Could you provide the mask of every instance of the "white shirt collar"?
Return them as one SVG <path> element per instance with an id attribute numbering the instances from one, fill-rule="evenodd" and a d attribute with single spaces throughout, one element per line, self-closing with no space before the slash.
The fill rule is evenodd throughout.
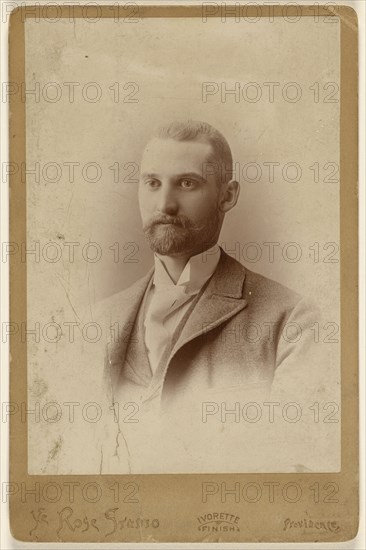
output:
<path id="1" fill-rule="evenodd" d="M 188 294 L 197 294 L 207 280 L 210 278 L 216 269 L 221 255 L 221 248 L 216 244 L 209 249 L 190 258 L 184 268 L 176 284 L 175 285 L 165 268 L 162 261 L 156 253 L 155 256 L 155 268 L 153 282 L 156 287 L 163 288 L 168 288 L 179 287 Z"/>

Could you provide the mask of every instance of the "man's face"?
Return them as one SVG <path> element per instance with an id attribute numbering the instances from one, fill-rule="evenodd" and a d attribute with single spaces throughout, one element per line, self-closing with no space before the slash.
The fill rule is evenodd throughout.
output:
<path id="1" fill-rule="evenodd" d="M 210 144 L 196 141 L 182 142 L 171 139 L 162 139 L 154 138 L 148 144 L 142 157 L 139 188 L 139 202 L 144 232 L 153 251 L 161 255 L 176 256 L 187 254 L 193 255 L 217 242 L 224 215 L 218 210 L 219 190 L 214 174 L 205 176 L 205 167 L 212 157 L 212 148 Z"/>

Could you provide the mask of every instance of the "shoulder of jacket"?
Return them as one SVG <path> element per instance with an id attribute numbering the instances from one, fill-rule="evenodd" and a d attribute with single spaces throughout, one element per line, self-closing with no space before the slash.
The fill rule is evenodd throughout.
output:
<path id="1" fill-rule="evenodd" d="M 97 302 L 94 307 L 94 317 L 101 319 L 114 316 L 114 312 L 119 311 L 123 308 L 124 304 L 129 304 L 146 288 L 151 270 L 128 287 Z"/>
<path id="2" fill-rule="evenodd" d="M 284 309 L 291 309 L 304 299 L 302 295 L 282 284 L 263 275 L 245 268 L 246 274 L 244 288 L 244 297 L 249 300 L 258 299 L 265 300 L 268 305 L 276 304 Z"/>

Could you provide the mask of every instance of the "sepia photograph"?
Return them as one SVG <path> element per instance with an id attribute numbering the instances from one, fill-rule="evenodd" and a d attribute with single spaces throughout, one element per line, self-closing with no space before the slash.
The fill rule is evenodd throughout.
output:
<path id="1" fill-rule="evenodd" d="M 50 22 L 32 20 L 26 21 L 27 240 L 28 325 L 38 332 L 28 332 L 29 396 L 32 409 L 40 408 L 40 423 L 35 414 L 29 421 L 29 465 L 31 473 L 198 473 L 226 471 L 338 471 L 340 462 L 339 256 L 339 25 L 303 18 L 294 25 L 281 18 L 256 23 L 182 18 L 166 20 L 151 18 L 121 26 L 110 17 L 93 24 L 83 20 Z M 269 47 L 281 38 L 277 55 L 269 54 Z M 86 444 L 90 449 L 86 458 L 81 452 Z"/>
<path id="2" fill-rule="evenodd" d="M 110 481 L 121 475 L 133 492 L 140 474 L 146 475 L 149 499 L 156 481 L 191 474 L 202 476 L 202 499 L 223 496 L 218 475 L 280 475 L 290 474 L 285 501 L 294 504 L 293 487 L 309 497 L 307 476 L 319 475 L 330 499 L 344 463 L 342 434 L 350 433 L 357 398 L 354 381 L 356 365 L 350 333 L 356 326 L 353 297 L 357 297 L 357 221 L 352 214 L 355 180 L 343 176 L 346 141 L 357 156 L 357 129 L 350 115 L 347 136 L 344 122 L 343 25 L 357 37 L 357 17 L 347 6 L 343 21 L 336 10 L 291 5 L 282 7 L 204 2 L 196 7 L 139 5 L 22 7 L 14 16 L 12 34 L 20 36 L 9 64 L 16 76 L 7 88 L 16 139 L 22 140 L 7 169 L 17 185 L 17 214 L 12 218 L 13 236 L 5 251 L 14 266 L 13 311 L 7 333 L 20 351 L 12 367 L 14 391 L 22 399 L 6 411 L 24 444 L 14 461 L 41 484 L 67 476 Z M 157 540 L 202 540 L 203 533 L 237 532 L 235 521 L 217 517 L 214 530 L 206 516 L 192 537 L 167 535 Z M 81 541 L 77 527 L 71 528 L 72 507 L 58 512 L 58 539 Z M 297 540 L 296 521 L 287 513 L 281 521 L 281 540 Z M 45 540 L 46 519 L 40 511 L 29 540 Z M 329 517 L 322 535 L 336 541 L 343 528 Z M 110 508 L 103 518 L 116 526 L 109 540 L 135 540 L 136 534 L 123 538 Z M 243 534 L 219 540 L 247 540 Z M 313 525 L 303 540 L 315 537 Z"/>

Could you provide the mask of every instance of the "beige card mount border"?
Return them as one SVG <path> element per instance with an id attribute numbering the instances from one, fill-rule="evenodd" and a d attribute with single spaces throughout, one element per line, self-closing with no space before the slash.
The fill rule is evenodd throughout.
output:
<path id="1" fill-rule="evenodd" d="M 48 542 L 200 542 L 204 541 L 239 542 L 325 542 L 349 540 L 357 535 L 359 517 L 358 476 L 358 94 L 358 26 L 356 13 L 348 6 L 301 6 L 302 17 L 313 16 L 316 8 L 320 16 L 336 15 L 340 18 L 341 36 L 340 173 L 341 324 L 342 328 L 341 351 L 342 398 L 341 455 L 342 467 L 340 473 L 167 475 L 29 476 L 27 470 L 27 423 L 21 421 L 20 415 L 11 415 L 10 432 L 10 521 L 12 534 L 17 540 Z M 20 85 L 25 79 L 25 22 L 27 18 L 42 17 L 42 5 L 16 8 L 11 14 L 10 29 L 10 82 Z M 11 339 L 10 398 L 11 403 L 27 403 L 27 346 L 16 333 Z M 15 254 L 10 263 L 10 321 L 15 322 L 27 319 L 27 265 Z M 26 188 L 19 172 L 10 176 L 10 242 L 26 242 Z M 10 162 L 19 164 L 26 161 L 25 106 L 18 94 L 10 95 Z M 138 18 L 167 18 L 186 17 L 202 17 L 202 6 L 154 6 L 138 5 Z M 267 496 L 255 502 L 235 502 L 233 498 L 223 502 L 222 488 L 232 489 L 239 482 L 241 488 L 248 484 L 257 484 Z M 223 514 L 230 528 L 225 532 L 209 534 L 199 529 L 200 518 L 206 514 Z M 95 6 L 74 6 L 73 17 L 95 17 Z M 261 6 L 261 17 L 281 16 L 282 6 Z M 69 7 L 49 7 L 46 16 L 52 17 L 52 9 L 57 9 L 57 16 L 69 17 Z M 283 528 L 286 520 L 304 521 L 301 527 L 288 530 Z M 114 17 L 110 6 L 102 5 L 99 13 L 104 18 Z M 289 497 L 271 498 L 271 486 Z M 290 488 L 300 487 L 301 497 L 295 502 Z M 215 495 L 205 499 L 208 487 L 219 487 Z M 247 6 L 247 16 L 257 16 L 256 6 Z M 318 529 L 321 522 L 327 527 Z"/>

